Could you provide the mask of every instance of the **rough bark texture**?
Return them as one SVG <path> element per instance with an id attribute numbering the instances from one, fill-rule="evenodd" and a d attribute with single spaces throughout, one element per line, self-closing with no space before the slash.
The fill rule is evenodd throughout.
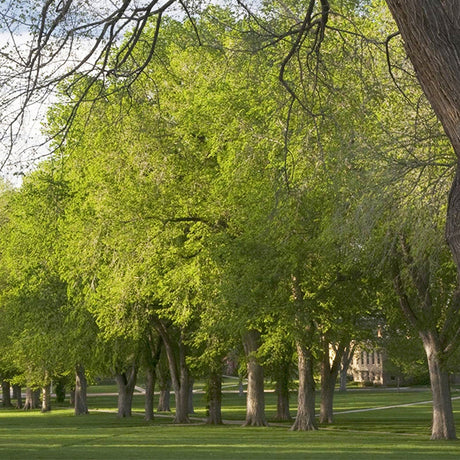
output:
<path id="1" fill-rule="evenodd" d="M 460 100 L 458 96 L 460 92 L 460 40 L 458 39 L 460 19 L 460 2 L 456 0 L 386 0 L 401 33 L 407 53 L 414 67 L 423 90 L 440 120 L 458 156 L 460 152 Z"/>
<path id="2" fill-rule="evenodd" d="M 459 37 L 460 11 L 460 2 L 456 0 L 386 0 L 401 33 L 407 53 L 413 65 L 422 88 L 443 126 L 445 131 L 451 142 L 458 159 L 460 159 L 460 43 Z M 437 365 L 434 361 L 440 360 L 439 350 L 433 354 L 432 345 L 425 346 L 427 339 L 421 334 L 429 361 L 431 382 L 434 400 L 432 434 L 432 439 L 455 439 L 455 428 L 453 424 L 453 416 L 447 414 L 451 406 L 445 395 L 443 371 L 436 371 Z M 457 269 L 457 273 L 460 274 L 460 190 L 459 165 L 457 161 L 457 172 L 450 193 L 447 212 L 446 235 Z M 453 308 L 458 312 L 458 299 L 460 295 L 457 291 Z M 438 413 L 445 413 L 441 418 Z M 441 426 L 447 423 L 451 426 Z"/>
<path id="3" fill-rule="evenodd" d="M 298 406 L 296 419 L 290 430 L 297 431 L 303 431 L 316 430 L 317 428 L 315 416 L 315 386 L 313 368 L 313 357 L 310 349 L 303 344 L 299 342 L 297 344 L 299 382 L 298 397 Z"/>
<path id="4" fill-rule="evenodd" d="M 207 393 L 208 405 L 208 412 L 206 422 L 208 424 L 217 425 L 222 424 L 221 404 L 222 400 L 222 377 L 221 373 L 217 372 L 211 372 L 208 381 Z"/>
<path id="5" fill-rule="evenodd" d="M 442 439 L 455 439 L 456 435 L 452 404 L 449 378 L 449 374 L 443 368 L 441 360 L 441 353 L 439 341 L 435 333 L 428 331 L 420 333 L 422 339 L 428 362 L 433 403 L 432 426 L 432 432 L 431 439 L 435 440 Z"/>
<path id="6" fill-rule="evenodd" d="M 115 378 L 117 383 L 118 389 L 118 417 L 124 418 L 125 417 L 130 417 L 132 414 L 132 402 L 134 390 L 136 382 L 137 372 L 137 366 L 133 363 L 126 372 L 120 372 L 115 374 Z"/>
<path id="7" fill-rule="evenodd" d="M 258 360 L 256 354 L 259 347 L 260 337 L 260 333 L 255 330 L 250 330 L 244 335 L 243 342 L 247 360 L 248 381 L 247 388 L 246 417 L 244 426 L 268 426 L 266 419 L 265 414 L 264 385 L 264 374 L 263 369 Z"/>
<path id="8" fill-rule="evenodd" d="M 75 372 L 75 389 L 71 393 L 71 403 L 74 407 L 74 411 L 75 415 L 84 415 L 88 414 L 87 395 L 87 381 L 85 373 L 85 369 L 80 365 L 76 365 Z"/>
<path id="9" fill-rule="evenodd" d="M 10 389 L 11 387 L 9 382 L 4 380 L 2 380 L 2 406 L 5 407 L 11 407 L 12 405 L 11 400 Z"/>

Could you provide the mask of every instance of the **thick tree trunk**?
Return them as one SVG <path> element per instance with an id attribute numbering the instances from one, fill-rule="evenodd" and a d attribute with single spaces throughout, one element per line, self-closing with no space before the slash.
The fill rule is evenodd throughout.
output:
<path id="1" fill-rule="evenodd" d="M 414 67 L 422 88 L 441 122 L 454 147 L 456 154 L 460 155 L 460 101 L 457 96 L 460 92 L 460 42 L 458 38 L 458 26 L 460 19 L 460 2 L 456 0 L 386 0 L 401 33 L 407 53 Z"/>
<path id="2" fill-rule="evenodd" d="M 12 406 L 11 400 L 11 396 L 10 392 L 11 386 L 9 381 L 3 380 L 2 381 L 2 406 L 6 408 Z"/>
<path id="3" fill-rule="evenodd" d="M 443 126 L 445 131 L 451 142 L 458 159 L 460 160 L 460 81 L 460 45 L 458 25 L 460 20 L 460 2 L 456 0 L 386 0 L 400 31 L 408 55 L 413 65 L 422 88 Z M 455 431 L 451 409 L 451 404 L 447 399 L 443 372 L 437 369 L 436 361 L 440 359 L 439 350 L 433 351 L 431 341 L 422 337 L 429 361 L 432 391 L 437 414 L 433 422 L 433 439 L 455 439 Z M 457 161 L 457 171 L 449 197 L 446 226 L 446 237 L 452 253 L 460 280 L 460 167 Z M 458 313 L 458 306 L 460 294 L 458 289 L 450 308 L 455 310 L 454 314 L 448 312 L 447 317 L 454 318 Z M 438 425 L 446 424 L 445 428 L 434 429 Z"/>
<path id="4" fill-rule="evenodd" d="M 155 386 L 156 374 L 155 369 L 147 369 L 146 374 L 146 379 L 145 402 L 145 420 L 150 421 L 154 419 L 154 390 Z"/>
<path id="5" fill-rule="evenodd" d="M 427 356 L 433 402 L 432 417 L 432 432 L 431 439 L 435 440 L 442 439 L 455 439 L 456 436 L 451 397 L 449 374 L 442 367 L 440 347 L 435 333 L 429 331 L 420 333 L 424 347 Z"/>
<path id="6" fill-rule="evenodd" d="M 221 406 L 222 398 L 222 377 L 221 373 L 217 372 L 211 372 L 209 376 L 207 389 L 208 411 L 206 423 L 208 424 L 217 425 L 222 424 Z"/>
<path id="7" fill-rule="evenodd" d="M 289 384 L 290 382 L 288 369 L 284 369 L 287 371 L 279 374 L 276 383 L 275 392 L 277 396 L 277 412 L 276 419 L 279 421 L 288 421 L 292 419 L 290 414 L 289 401 Z"/>
<path id="8" fill-rule="evenodd" d="M 71 404 L 74 406 L 74 415 L 84 415 L 88 414 L 87 395 L 87 381 L 84 367 L 80 365 L 76 365 L 75 370 L 75 389 L 71 393 Z M 73 398 L 73 405 L 72 403 Z"/>
<path id="9" fill-rule="evenodd" d="M 33 390 L 29 387 L 27 387 L 26 390 L 26 394 L 25 401 L 23 409 L 26 410 L 38 409 L 40 403 L 39 399 L 40 395 L 40 390 Z"/>
<path id="10" fill-rule="evenodd" d="M 185 348 L 181 340 L 179 346 L 179 384 L 175 389 L 175 396 L 176 412 L 174 420 L 174 423 L 179 424 L 186 423 L 190 423 L 188 416 L 189 412 L 190 396 L 190 377 L 188 369 L 186 365 L 186 361 Z"/>
<path id="11" fill-rule="evenodd" d="M 42 399 L 41 412 L 47 412 L 51 410 L 51 384 L 49 383 L 45 385 L 44 385 L 42 389 Z"/>
<path id="12" fill-rule="evenodd" d="M 311 350 L 299 342 L 297 344 L 299 382 L 298 397 L 298 406 L 296 419 L 290 430 L 297 431 L 303 431 L 316 430 L 317 428 L 315 416 L 315 386 L 313 368 L 313 358 Z"/>
<path id="13" fill-rule="evenodd" d="M 22 390 L 20 386 L 18 385 L 13 385 L 13 397 L 16 401 L 16 407 L 17 409 L 21 409 L 23 407 L 22 396 Z"/>
<path id="14" fill-rule="evenodd" d="M 321 391 L 320 414 L 320 423 L 333 423 L 333 404 L 335 387 L 342 359 L 344 348 L 343 344 L 338 344 L 334 350 L 335 354 L 331 361 L 329 342 L 327 339 L 323 338 L 323 348 L 321 364 Z"/>
<path id="15" fill-rule="evenodd" d="M 164 347 L 161 352 L 159 364 L 157 370 L 157 375 L 159 390 L 160 394 L 159 395 L 157 411 L 161 412 L 170 412 L 170 400 L 171 382 L 166 354 Z"/>
<path id="16" fill-rule="evenodd" d="M 133 395 L 135 387 L 138 367 L 134 364 L 132 364 L 127 372 L 116 373 L 115 376 L 118 388 L 118 417 L 122 418 L 127 417 L 131 417 L 132 413 L 132 405 Z"/>
<path id="17" fill-rule="evenodd" d="M 260 333 L 255 330 L 250 330 L 244 335 L 243 342 L 247 360 L 248 382 L 247 387 L 246 418 L 244 426 L 267 426 L 265 414 L 264 383 L 264 375 L 263 368 L 260 364 L 256 355 L 259 346 L 260 338 Z"/>

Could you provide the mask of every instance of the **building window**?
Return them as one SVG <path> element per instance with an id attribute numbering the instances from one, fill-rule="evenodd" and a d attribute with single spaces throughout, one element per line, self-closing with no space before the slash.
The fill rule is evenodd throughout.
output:
<path id="1" fill-rule="evenodd" d="M 375 351 L 373 351 L 371 355 L 371 364 L 375 364 Z"/>
<path id="2" fill-rule="evenodd" d="M 361 365 L 364 365 L 364 352 L 361 352 Z"/>
<path id="3" fill-rule="evenodd" d="M 366 363 L 369 364 L 369 352 L 366 352 Z"/>
<path id="4" fill-rule="evenodd" d="M 381 355 L 379 351 L 377 351 L 377 364 L 381 364 Z"/>

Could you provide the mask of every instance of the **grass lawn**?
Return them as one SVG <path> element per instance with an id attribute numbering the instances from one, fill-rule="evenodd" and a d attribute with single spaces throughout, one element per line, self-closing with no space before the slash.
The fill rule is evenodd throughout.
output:
<path id="1" fill-rule="evenodd" d="M 134 402 L 135 415 L 129 419 L 118 419 L 113 412 L 102 412 L 116 409 L 116 399 L 112 396 L 93 396 L 89 398 L 90 412 L 88 416 L 76 417 L 66 407 L 59 407 L 46 414 L 35 411 L 27 413 L 15 410 L 0 410 L 0 459 L 181 459 L 312 459 L 429 459 L 460 458 L 460 442 L 434 442 L 429 440 L 430 431 L 431 405 L 422 402 L 431 399 L 428 391 L 397 391 L 358 390 L 336 395 L 336 413 L 334 425 L 321 427 L 317 432 L 290 432 L 287 425 L 273 423 L 269 428 L 245 428 L 231 423 L 220 427 L 208 427 L 197 422 L 189 426 L 176 426 L 171 424 L 171 418 L 157 415 L 153 423 L 144 422 L 142 415 L 143 396 L 137 395 Z M 235 393 L 223 394 L 223 417 L 228 420 L 240 420 L 244 418 L 244 400 Z M 273 393 L 266 393 L 268 420 L 274 417 L 276 401 Z M 196 417 L 204 416 L 204 396 L 195 394 Z M 414 403 L 422 404 L 362 412 L 348 412 L 353 410 Z M 460 399 L 454 401 L 458 426 L 460 426 Z"/>

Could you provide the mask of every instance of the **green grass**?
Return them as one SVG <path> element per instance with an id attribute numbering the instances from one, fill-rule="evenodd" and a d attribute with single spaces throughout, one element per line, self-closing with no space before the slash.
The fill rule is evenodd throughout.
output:
<path id="1" fill-rule="evenodd" d="M 118 419 L 114 413 L 100 410 L 116 410 L 116 399 L 112 396 L 93 396 L 89 397 L 90 412 L 89 416 L 75 417 L 70 409 L 61 406 L 46 414 L 8 410 L 0 410 L 0 459 L 11 459 L 175 459 L 295 459 L 446 459 L 460 458 L 460 442 L 434 442 L 429 440 L 431 413 L 431 404 L 425 404 L 364 412 L 339 413 L 345 411 L 426 401 L 430 399 L 429 391 L 383 391 L 365 389 L 336 395 L 336 413 L 334 425 L 321 427 L 317 432 L 292 432 L 288 430 L 289 424 L 282 426 L 275 424 L 267 428 L 247 428 L 229 424 L 219 427 L 210 427 L 197 423 L 187 426 L 174 426 L 170 417 L 157 417 L 153 423 L 144 422 L 142 415 L 143 399 L 140 395 L 134 397 L 134 416 L 128 419 Z M 245 414 L 244 400 L 235 393 L 225 393 L 223 400 L 223 417 L 228 420 L 242 420 Z M 276 412 L 276 401 L 273 393 L 266 393 L 268 419 L 272 420 Z M 195 394 L 196 417 L 204 417 L 204 395 Z M 454 400 L 457 422 L 460 427 L 460 400 Z M 292 400 L 294 407 L 295 395 Z"/>

